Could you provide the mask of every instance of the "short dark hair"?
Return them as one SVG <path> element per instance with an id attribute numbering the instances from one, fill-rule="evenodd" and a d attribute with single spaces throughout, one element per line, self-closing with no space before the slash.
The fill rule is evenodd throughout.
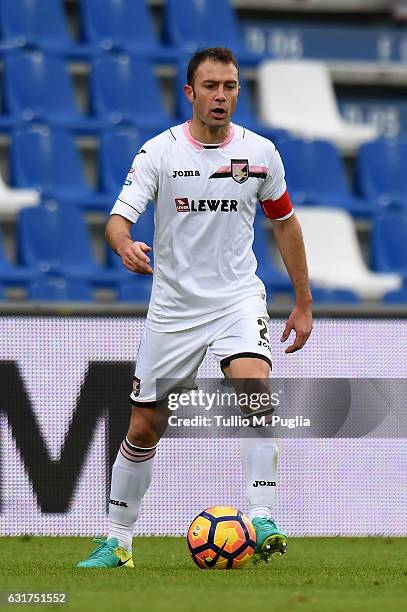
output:
<path id="1" fill-rule="evenodd" d="M 200 64 L 207 60 L 217 61 L 226 64 L 232 63 L 236 67 L 239 76 L 239 66 L 235 56 L 230 49 L 223 47 L 215 47 L 211 48 L 205 48 L 195 53 L 189 62 L 187 70 L 187 81 L 188 85 L 193 86 L 195 72 Z"/>

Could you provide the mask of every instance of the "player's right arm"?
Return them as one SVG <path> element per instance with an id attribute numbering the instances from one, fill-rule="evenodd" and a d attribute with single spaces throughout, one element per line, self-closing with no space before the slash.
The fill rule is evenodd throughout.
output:
<path id="1" fill-rule="evenodd" d="M 106 239 L 109 245 L 121 258 L 124 266 L 131 271 L 139 273 L 151 274 L 153 271 L 150 265 L 150 259 L 147 254 L 151 251 L 151 247 L 143 242 L 133 241 L 131 237 L 130 230 L 133 222 L 117 214 L 112 214 L 109 219 L 106 226 Z"/>
<path id="2" fill-rule="evenodd" d="M 130 231 L 132 225 L 137 222 L 141 214 L 145 211 L 148 201 L 155 198 L 158 187 L 158 175 L 157 160 L 160 156 L 161 149 L 160 138 L 156 137 L 143 145 L 142 149 L 136 154 L 121 191 L 112 210 L 106 226 L 106 239 L 111 248 L 121 257 L 123 265 L 131 271 L 150 275 L 153 271 L 150 265 L 150 259 L 147 254 L 152 250 L 150 246 L 140 241 L 133 241 Z"/>

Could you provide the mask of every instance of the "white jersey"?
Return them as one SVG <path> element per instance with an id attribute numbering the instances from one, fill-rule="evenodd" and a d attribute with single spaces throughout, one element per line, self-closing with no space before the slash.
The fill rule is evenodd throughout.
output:
<path id="1" fill-rule="evenodd" d="M 293 213 L 289 199 L 281 198 L 286 192 L 283 163 L 273 143 L 243 127 L 231 124 L 228 138 L 220 145 L 203 145 L 192 138 L 188 122 L 165 131 L 145 144 L 136 156 L 121 192 L 111 212 L 122 216 L 135 223 L 146 208 L 149 199 L 155 202 L 154 269 L 153 285 L 146 325 L 155 331 L 176 331 L 196 326 L 238 309 L 242 300 L 251 296 L 265 295 L 264 285 L 256 275 L 257 264 L 252 248 L 254 235 L 253 224 L 258 200 L 268 205 L 267 215 L 279 219 L 288 218 Z M 137 236 L 138 240 L 143 241 L 143 236 Z"/>

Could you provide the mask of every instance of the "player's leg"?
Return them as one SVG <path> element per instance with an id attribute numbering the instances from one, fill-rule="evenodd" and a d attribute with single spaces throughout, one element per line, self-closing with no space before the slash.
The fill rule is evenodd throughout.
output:
<path id="1" fill-rule="evenodd" d="M 132 543 L 134 524 L 138 517 L 142 500 L 151 482 L 153 462 L 159 437 L 157 430 L 154 408 L 133 408 L 129 428 L 126 436 L 121 445 L 112 470 L 111 487 L 109 505 L 108 537 L 94 539 L 98 546 L 87 559 L 78 563 L 77 567 L 81 568 L 98 567 L 104 568 L 121 567 L 133 568 Z"/>
<path id="2" fill-rule="evenodd" d="M 273 434 L 273 430 L 263 426 L 243 428 L 240 433 L 240 453 L 246 481 L 246 492 L 250 508 L 249 514 L 256 531 L 256 539 L 255 562 L 262 559 L 267 562 L 272 554 L 284 554 L 287 550 L 287 534 L 277 527 L 273 518 L 276 495 L 278 456 L 279 452 L 278 441 Z M 250 392 L 257 393 L 264 393 L 269 388 L 263 384 L 269 375 L 269 367 L 265 362 L 255 358 L 250 359 L 244 358 L 232 361 L 225 372 L 227 376 L 236 381 L 237 393 L 242 389 L 243 381 L 247 381 L 246 389 Z"/>
<path id="3" fill-rule="evenodd" d="M 133 408 L 128 431 L 120 447 L 112 472 L 111 488 L 109 508 L 109 533 L 107 539 L 97 539 L 98 546 L 88 559 L 79 563 L 76 567 L 133 567 L 132 552 L 132 544 L 134 524 L 138 517 L 142 500 L 151 482 L 152 470 L 157 444 L 165 429 L 156 404 L 156 379 L 171 379 L 186 380 L 195 374 L 206 351 L 206 346 L 202 346 L 202 334 L 200 330 L 166 333 L 155 332 L 146 328 L 140 348 L 136 366 L 132 392 L 130 397 Z"/>
<path id="4" fill-rule="evenodd" d="M 222 370 L 227 377 L 233 380 L 237 393 L 263 393 L 269 391 L 268 384 L 271 366 L 271 357 L 268 333 L 268 317 L 263 301 L 259 300 L 257 304 L 251 300 L 240 312 L 225 316 L 224 332 L 219 326 L 216 338 L 210 348 L 220 360 Z M 250 515 L 256 530 L 257 543 L 256 550 L 256 560 L 262 558 L 267 561 L 270 556 L 275 553 L 285 554 L 287 547 L 287 534 L 278 528 L 272 518 L 275 506 L 278 456 L 278 442 L 270 428 L 259 426 L 242 429 L 240 437 L 240 453 L 246 481 L 246 491 L 250 509 Z M 265 408 L 264 415 L 271 412 Z"/>
<path id="5" fill-rule="evenodd" d="M 160 435 L 156 428 L 155 408 L 133 407 L 131 419 L 127 434 L 121 444 L 112 471 L 111 487 L 109 505 L 109 517 L 108 538 L 116 538 L 120 546 L 131 552 L 134 525 L 139 515 L 142 500 L 151 483 L 153 464 Z"/>

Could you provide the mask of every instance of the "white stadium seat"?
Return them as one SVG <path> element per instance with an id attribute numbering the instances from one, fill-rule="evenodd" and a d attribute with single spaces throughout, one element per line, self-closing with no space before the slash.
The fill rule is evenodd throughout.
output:
<path id="1" fill-rule="evenodd" d="M 316 287 L 334 289 L 346 289 L 354 291 L 361 299 L 380 299 L 388 292 L 400 288 L 403 282 L 399 275 L 391 273 L 378 273 L 370 271 L 367 267 L 363 259 L 352 218 L 347 212 L 340 209 L 319 207 L 296 209 L 296 214 L 302 227 L 308 262 L 310 280 Z"/>
<path id="2" fill-rule="evenodd" d="M 30 206 L 35 206 L 39 204 L 40 200 L 39 192 L 34 189 L 27 189 L 11 188 L 7 186 L 0 173 L 0 215 L 5 214 L 15 214 L 22 208 Z"/>
<path id="3" fill-rule="evenodd" d="M 361 144 L 379 137 L 376 127 L 368 125 L 348 123 L 340 115 L 330 74 L 328 68 L 324 63 L 315 61 L 281 61 L 267 60 L 260 65 L 258 73 L 259 107 L 260 117 L 265 124 L 277 128 L 283 128 L 302 138 L 328 140 L 336 144 L 343 153 L 354 153 Z"/>

